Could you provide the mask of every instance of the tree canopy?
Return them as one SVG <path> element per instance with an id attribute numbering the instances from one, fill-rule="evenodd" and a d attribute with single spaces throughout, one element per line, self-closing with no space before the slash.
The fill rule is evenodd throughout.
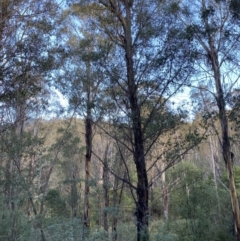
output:
<path id="1" fill-rule="evenodd" d="M 239 181 L 240 153 L 238 149 L 239 141 L 240 100 L 239 95 L 239 56 L 240 40 L 239 21 L 240 3 L 236 0 L 194 0 L 190 5 L 188 1 L 104 0 L 72 0 L 66 1 L 2 0 L 0 4 L 0 199 L 1 206 L 0 215 L 0 240 L 37 240 L 41 241 L 58 240 L 110 240 L 114 241 L 127 240 L 145 241 L 158 240 L 240 240 Z M 67 106 L 61 106 L 61 97 L 68 101 Z M 180 94 L 184 94 L 188 97 L 182 101 Z"/>

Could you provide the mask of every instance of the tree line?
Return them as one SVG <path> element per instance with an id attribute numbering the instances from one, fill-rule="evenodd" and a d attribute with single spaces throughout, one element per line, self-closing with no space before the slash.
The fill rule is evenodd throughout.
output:
<path id="1" fill-rule="evenodd" d="M 38 240 L 54 240 L 51 236 L 51 228 L 55 231 L 62 226 L 61 235 L 56 240 L 90 240 L 110 238 L 110 219 L 112 240 L 120 240 L 125 230 L 120 230 L 119 219 L 136 227 L 134 240 L 143 241 L 154 240 L 152 230 L 153 218 L 164 221 L 155 235 L 155 239 L 184 240 L 199 240 L 209 238 L 208 231 L 216 234 L 215 240 L 240 240 L 240 219 L 238 195 L 238 176 L 239 154 L 237 150 L 239 139 L 239 17 L 240 3 L 236 0 L 195 0 L 190 7 L 187 1 L 103 0 L 55 2 L 46 0 L 39 2 L 34 0 L 22 1 L 2 0 L 0 7 L 0 72 L 1 90 L 0 94 L 1 136 L 1 183 L 2 223 L 6 222 L 9 226 L 2 229 L 2 240 L 28 240 L 34 232 L 39 232 Z M 174 97 L 186 89 L 191 89 L 188 103 L 174 103 Z M 57 102 L 56 93 L 61 93 L 69 102 L 65 109 Z M 199 193 L 209 198 L 205 207 L 197 198 Z M 125 204 L 131 209 L 131 215 L 120 216 Z M 25 220 L 26 232 L 21 231 L 20 219 Z M 211 221 L 219 226 L 219 232 L 212 230 Z M 184 233 L 176 229 L 178 225 L 185 230 L 192 230 Z M 170 215 L 178 220 L 175 227 Z M 217 209 L 211 209 L 211 202 L 215 203 Z M 154 204 L 159 198 L 161 205 Z M 98 226 L 98 235 L 93 228 Z M 205 171 L 207 165 L 212 171 Z M 200 226 L 201 221 L 207 226 Z"/>

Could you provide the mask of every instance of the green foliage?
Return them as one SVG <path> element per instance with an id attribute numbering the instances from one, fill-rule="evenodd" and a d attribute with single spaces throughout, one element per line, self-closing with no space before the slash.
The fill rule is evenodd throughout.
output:
<path id="1" fill-rule="evenodd" d="M 190 163 L 180 163 L 176 168 L 169 173 L 169 178 L 175 180 L 180 177 L 178 184 L 171 193 L 170 198 L 170 212 L 172 216 L 170 217 L 169 228 L 171 230 L 178 236 L 179 240 L 196 240 L 200 241 L 209 240 L 232 240 L 232 225 L 230 204 L 228 201 L 228 192 L 224 189 L 215 186 L 211 176 L 207 177 L 194 165 Z"/>
<path id="2" fill-rule="evenodd" d="M 4 197 L 0 196 L 0 241 L 12 240 L 25 241 L 29 241 L 34 239 L 34 231 L 28 219 L 24 213 L 24 211 L 18 208 L 17 205 L 14 211 L 9 210 L 4 201 Z"/>
<path id="3" fill-rule="evenodd" d="M 134 223 L 135 222 L 124 222 L 126 223 L 121 223 L 120 226 L 119 224 L 117 229 L 118 235 L 118 241 L 124 241 L 126 240 L 131 241 L 135 241 L 136 239 L 136 227 Z"/>
<path id="4" fill-rule="evenodd" d="M 44 228 L 46 239 L 48 241 L 57 241 L 74 240 L 79 241 L 83 240 L 83 230 L 84 228 L 82 223 L 80 219 L 74 218 L 69 219 L 65 217 L 61 217 L 57 216 L 50 219 L 49 218 L 47 223 L 46 221 Z"/>
<path id="5" fill-rule="evenodd" d="M 240 167 L 238 166 L 234 166 L 233 170 L 234 172 L 234 178 L 237 191 L 237 194 L 240 195 Z M 228 178 L 227 173 L 228 172 L 224 171 L 221 179 L 225 186 L 228 187 Z"/>
<path id="6" fill-rule="evenodd" d="M 209 6 L 208 8 L 202 10 L 201 15 L 201 16 L 203 19 L 204 20 L 213 15 L 214 15 L 215 10 L 214 10 L 213 6 Z"/>
<path id="7" fill-rule="evenodd" d="M 239 26 L 235 24 L 240 18 L 240 0 L 226 0 L 199 1 L 189 5 L 187 1 L 128 1 L 131 20 L 127 15 L 125 1 L 80 1 L 68 9 L 64 9 L 61 18 L 65 25 L 57 35 L 52 36 L 59 28 L 54 19 L 57 15 L 57 7 L 54 1 L 21 0 L 17 1 L 3 0 L 0 9 L 0 81 L 1 85 L 0 102 L 0 187 L 1 191 L 0 204 L 0 241 L 24 241 L 31 240 L 42 241 L 40 229 L 44 231 L 47 241 L 83 240 L 87 241 L 100 240 L 109 240 L 110 234 L 102 228 L 104 211 L 108 214 L 109 228 L 113 217 L 117 218 L 118 241 L 136 241 L 136 228 L 135 203 L 128 185 L 124 185 L 119 202 L 121 184 L 112 192 L 116 180 L 113 175 L 109 175 L 110 207 L 104 207 L 103 186 L 98 182 L 101 178 L 102 163 L 97 161 L 102 155 L 102 145 L 114 139 L 122 151 L 121 158 L 117 156 L 115 147 L 109 149 L 109 166 L 112 171 L 137 186 L 139 176 L 136 172 L 133 156 L 141 145 L 145 148 L 140 158 L 144 157 L 152 179 L 159 183 L 158 175 L 163 170 L 157 170 L 160 158 L 164 159 L 166 165 L 172 166 L 179 158 L 183 158 L 185 150 L 199 143 L 203 139 L 196 124 L 190 132 L 191 123 L 183 123 L 187 116 L 187 111 L 182 109 L 174 110 L 168 105 L 169 101 L 186 84 L 190 86 L 189 80 L 194 81 L 193 74 L 197 72 L 196 78 L 205 78 L 215 53 L 223 70 L 220 76 L 227 79 L 228 64 L 232 79 L 236 73 L 238 60 Z M 167 172 L 165 186 L 169 193 L 169 221 L 165 223 L 161 220 L 162 208 L 162 191 L 159 185 L 152 185 L 152 201 L 149 205 L 152 217 L 149 222 L 150 240 L 183 241 L 233 241 L 233 228 L 226 173 L 222 175 L 221 184 L 217 185 L 209 170 L 200 169 L 204 162 L 210 164 L 208 158 L 212 153 L 201 150 L 194 150 L 198 155 L 207 156 L 206 160 L 198 159 L 197 165 L 183 161 Z M 83 210 L 84 195 L 83 188 L 85 170 L 81 161 L 84 157 L 81 141 L 84 137 L 83 122 L 79 120 L 74 127 L 69 120 L 63 121 L 41 122 L 42 128 L 35 124 L 35 120 L 43 117 L 38 113 L 46 107 L 49 100 L 50 79 L 68 96 L 72 110 L 83 116 L 87 108 L 92 109 L 93 120 L 104 120 L 109 136 L 103 143 L 94 139 L 93 147 L 94 153 L 90 185 L 91 226 L 88 237 L 85 237 L 86 229 L 81 221 Z M 207 84 L 197 86 L 194 98 L 203 99 L 199 107 L 205 125 L 218 119 L 215 102 L 217 98 L 214 87 Z M 235 140 L 239 141 L 239 91 L 227 85 L 222 90 L 230 89 L 234 92 L 223 93 L 232 109 L 229 117 L 233 124 Z M 240 168 L 234 164 L 234 174 L 238 194 L 240 195 Z M 134 146 L 140 138 L 135 133 L 142 128 L 143 143 Z M 37 208 L 32 212 L 33 205 L 28 203 L 30 196 Z M 180 126 L 179 138 L 174 135 Z M 215 75 L 210 72 L 207 81 Z M 38 202 L 41 197 L 43 202 L 41 207 Z M 204 69 L 204 77 L 198 72 Z M 70 208 L 74 217 L 70 219 Z M 139 109 L 140 115 L 134 120 Z M 200 61 L 196 69 L 195 61 Z M 96 126 L 94 133 L 100 131 Z M 3 8 L 4 4 L 9 4 L 7 8 Z M 134 126 L 135 121 L 141 123 Z M 235 145 L 231 138 L 231 146 Z M 127 174 L 122 175 L 123 169 Z M 216 132 L 220 132 L 217 125 Z"/>
<path id="8" fill-rule="evenodd" d="M 168 8 L 169 13 L 174 14 L 175 14 L 179 13 L 180 9 L 181 9 L 179 5 L 179 3 L 175 2 L 173 2 L 173 4 L 172 2 Z"/>
<path id="9" fill-rule="evenodd" d="M 46 202 L 47 209 L 50 215 L 53 216 L 63 216 L 67 217 L 69 215 L 68 210 L 67 210 L 65 201 L 61 198 L 60 193 L 58 190 L 54 189 L 50 189 L 47 194 L 45 198 Z"/>
<path id="10" fill-rule="evenodd" d="M 238 0 L 231 0 L 230 3 L 230 9 L 234 19 L 238 19 L 239 21 L 240 17 L 240 1 Z"/>
<path id="11" fill-rule="evenodd" d="M 164 224 L 164 222 L 160 220 L 156 220 L 156 221 L 151 222 L 150 227 L 150 235 L 151 239 L 149 240 L 156 241 L 164 241 L 162 240 L 171 241 L 177 241 L 179 240 L 177 235 L 174 233 L 175 227 L 174 229 L 170 229 L 169 226 L 169 224 Z"/>
<path id="12" fill-rule="evenodd" d="M 234 178 L 236 187 L 240 192 L 240 167 L 238 166 L 234 166 Z"/>
<path id="13" fill-rule="evenodd" d="M 108 240 L 109 238 L 108 239 L 109 234 L 102 228 L 98 228 L 100 229 L 95 230 L 92 232 L 91 233 L 88 239 L 88 241 L 95 241 Z"/>
<path id="14" fill-rule="evenodd" d="M 155 217 L 156 219 L 156 217 L 160 218 L 163 212 L 162 207 L 163 203 L 162 205 L 162 193 L 161 188 L 157 188 L 157 190 L 155 189 L 150 192 L 150 198 L 149 209 L 150 215 Z"/>
<path id="15" fill-rule="evenodd" d="M 192 24 L 193 25 L 187 25 L 185 31 L 185 37 L 190 40 L 193 40 L 194 35 L 198 32 L 197 31 L 198 27 L 197 26 Z"/>

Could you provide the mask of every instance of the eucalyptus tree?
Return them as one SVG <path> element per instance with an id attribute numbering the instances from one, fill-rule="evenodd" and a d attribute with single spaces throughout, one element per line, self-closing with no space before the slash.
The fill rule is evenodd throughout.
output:
<path id="1" fill-rule="evenodd" d="M 231 137 L 229 133 L 229 123 L 227 106 L 229 98 L 234 89 L 238 87 L 239 79 L 239 58 L 238 53 L 240 49 L 239 41 L 240 37 L 239 24 L 232 18 L 237 16 L 234 6 L 238 6 L 237 1 L 195 0 L 190 6 L 187 1 L 181 1 L 177 2 L 172 5 L 172 10 L 182 23 L 185 29 L 186 37 L 194 42 L 193 52 L 196 57 L 197 64 L 196 65 L 197 73 L 196 77 L 197 83 L 201 84 L 201 91 L 208 92 L 208 96 L 211 96 L 211 103 L 215 104 L 215 108 L 209 112 L 206 107 L 205 112 L 210 118 L 217 117 L 220 124 L 221 133 L 219 137 L 222 155 L 227 171 L 229 179 L 229 186 L 234 222 L 237 240 L 240 240 L 240 215 L 238 199 L 234 180 L 233 163 L 233 158 L 234 154 L 232 148 Z"/>
<path id="2" fill-rule="evenodd" d="M 101 110 L 98 106 L 102 96 L 101 91 L 104 79 L 102 70 L 99 64 L 98 65 L 99 60 L 104 58 L 107 45 L 104 39 L 99 35 L 95 37 L 91 35 L 91 27 L 88 23 L 88 19 L 92 17 L 91 9 L 80 9 L 72 6 L 63 14 L 64 18 L 64 22 L 61 34 L 64 43 L 67 48 L 67 54 L 64 58 L 64 63 L 60 72 L 58 86 L 60 86 L 62 93 L 68 97 L 70 109 L 74 109 L 77 115 L 84 119 L 85 135 L 85 180 L 84 203 L 84 212 L 83 216 L 84 224 L 88 233 L 90 226 L 90 191 L 92 175 L 91 172 L 91 167 L 93 146 L 94 130 L 95 125 L 101 117 Z"/>
<path id="3" fill-rule="evenodd" d="M 30 134 L 26 129 L 26 123 L 30 124 L 31 120 L 37 117 L 46 104 L 46 97 L 48 92 L 46 86 L 46 82 L 48 78 L 48 74 L 53 67 L 52 60 L 49 51 L 52 43 L 51 36 L 53 32 L 53 15 L 57 8 L 57 4 L 52 1 L 45 1 L 39 2 L 34 0 L 20 1 L 3 0 L 0 4 L 0 90 L 0 117 L 1 159 L 4 171 L 3 180 L 3 191 L 8 209 L 11 211 L 18 207 L 14 204 L 21 204 L 23 200 L 16 202 L 20 197 L 27 197 L 31 204 L 34 213 L 37 214 L 30 191 L 30 185 L 28 182 L 31 178 L 27 179 L 24 175 L 25 168 L 26 163 L 31 162 L 30 157 L 31 149 L 34 150 L 38 142 L 37 137 L 30 136 Z M 11 233 L 14 234 L 14 229 Z"/>
<path id="4" fill-rule="evenodd" d="M 239 88 L 233 91 L 229 99 L 229 104 L 231 107 L 231 111 L 229 115 L 229 119 L 230 119 L 233 132 L 233 136 L 232 136 L 235 142 L 236 146 L 236 150 L 240 140 L 240 102 L 240 90 Z M 240 153 L 236 151 L 235 154 L 235 159 L 236 161 Z M 238 155 L 238 156 L 236 155 L 237 153 Z"/>
<path id="5" fill-rule="evenodd" d="M 168 16 L 165 3 L 157 1 L 132 0 L 128 1 L 112 0 L 94 1 L 74 1 L 73 6 L 82 9 L 91 7 L 95 17 L 90 19 L 91 24 L 96 30 L 91 32 L 93 37 L 99 34 L 111 44 L 107 54 L 108 59 L 104 61 L 99 60 L 101 68 L 104 69 L 105 79 L 105 108 L 108 108 L 108 114 L 107 121 L 118 130 L 116 135 L 109 133 L 119 145 L 119 152 L 123 147 L 130 152 L 136 169 L 137 177 L 136 187 L 131 180 L 129 175 L 127 183 L 131 187 L 136 206 L 137 232 L 137 240 L 148 240 L 148 229 L 149 215 L 148 211 L 149 187 L 152 183 L 148 178 L 148 172 L 163 155 L 160 151 L 154 157 L 149 153 L 162 141 L 162 145 L 171 145 L 170 141 L 164 143 L 163 134 L 175 130 L 184 118 L 184 113 L 173 113 L 167 104 L 170 98 L 180 90 L 183 85 L 187 83 L 190 74 L 192 70 L 191 58 L 188 51 L 190 41 L 183 38 L 180 22 Z M 174 163 L 180 155 L 180 150 L 170 153 L 169 149 L 173 150 L 176 146 L 172 145 L 168 149 L 168 158 L 172 160 L 168 167 Z M 122 160 L 127 170 L 127 161 L 123 158 Z M 185 148 L 185 142 L 180 148 Z M 150 164 L 146 162 L 151 159 Z M 182 155 L 185 152 L 181 150 Z"/>

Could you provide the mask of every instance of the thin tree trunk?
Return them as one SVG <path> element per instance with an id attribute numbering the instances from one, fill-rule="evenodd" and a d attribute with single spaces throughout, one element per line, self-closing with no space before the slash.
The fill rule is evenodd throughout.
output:
<path id="1" fill-rule="evenodd" d="M 165 181 L 165 172 L 163 172 L 161 176 L 162 186 L 162 195 L 163 205 L 163 209 L 164 221 L 167 222 L 168 220 L 168 211 L 169 201 L 168 192 Z M 163 170 L 163 166 L 161 169 Z"/>
<path id="2" fill-rule="evenodd" d="M 32 184 L 34 172 L 34 165 L 35 159 L 35 155 L 33 155 L 35 154 L 31 155 L 29 165 L 29 169 L 28 180 L 29 186 Z M 28 215 L 30 218 L 31 214 L 31 203 L 29 199 L 28 201 Z"/>
<path id="3" fill-rule="evenodd" d="M 211 134 L 210 137 L 210 145 L 212 164 L 212 170 L 214 178 L 214 182 L 216 194 L 217 201 L 218 207 L 219 214 L 221 210 L 220 207 L 220 201 L 218 191 L 217 181 L 216 174 L 215 156 L 215 154 L 213 148 L 213 142 Z"/>
<path id="4" fill-rule="evenodd" d="M 228 175 L 231 202 L 236 236 L 237 240 L 240 241 L 240 215 L 239 204 L 236 189 L 234 178 L 233 168 L 231 154 L 230 138 L 229 134 L 228 121 L 226 109 L 226 105 L 221 78 L 221 74 L 219 62 L 217 49 L 214 43 L 214 37 L 209 29 L 212 29 L 209 25 L 208 18 L 206 15 L 203 19 L 205 29 L 207 33 L 208 43 L 208 47 L 200 41 L 202 45 L 206 52 L 207 60 L 211 66 L 214 78 L 216 91 L 216 100 L 218 108 L 218 118 L 220 123 L 221 129 L 221 145 L 223 157 Z M 202 11 L 206 11 L 207 7 L 206 6 L 205 0 L 202 0 Z"/>
<path id="5" fill-rule="evenodd" d="M 226 111 L 226 106 L 221 80 L 220 69 L 218 61 L 218 56 L 214 46 L 212 37 L 209 35 L 209 45 L 210 49 L 208 54 L 209 54 L 213 71 L 214 73 L 215 85 L 217 93 L 217 102 L 219 114 L 219 119 L 221 126 L 222 142 L 221 144 L 223 156 L 225 163 L 228 175 L 229 181 L 230 196 L 231 200 L 233 216 L 236 236 L 238 241 L 240 241 L 240 214 L 239 205 L 234 178 L 233 168 L 231 154 L 230 140 L 228 126 L 228 121 Z"/>
<path id="6" fill-rule="evenodd" d="M 14 153 L 14 157 L 13 158 L 8 160 L 6 166 L 6 179 L 7 181 L 5 185 L 5 188 L 7 196 L 7 205 L 9 210 L 13 211 L 15 207 L 15 199 L 18 195 L 19 191 L 18 185 L 14 185 L 15 181 L 19 179 L 19 175 L 18 170 L 21 170 L 22 152 L 22 143 L 24 127 L 26 114 L 25 112 L 26 102 L 25 100 L 19 99 L 19 102 L 16 107 L 16 114 L 14 126 L 14 133 L 16 143 L 18 147 L 17 151 Z"/>
<path id="7" fill-rule="evenodd" d="M 16 215 L 14 211 L 15 209 L 16 199 L 21 189 L 17 183 L 17 182 L 21 177 L 20 175 L 22 156 L 22 143 L 25 120 L 25 109 L 26 103 L 25 99 L 22 99 L 17 96 L 19 98 L 16 104 L 15 109 L 16 113 L 14 127 L 14 132 L 13 134 L 16 142 L 14 144 L 18 146 L 17 150 L 13 152 L 13 157 L 9 157 L 6 164 L 6 170 L 5 177 L 6 175 L 5 190 L 7 206 L 10 212 L 11 222 L 9 229 L 9 233 L 8 240 L 15 240 L 17 235 L 17 222 Z"/>
<path id="8" fill-rule="evenodd" d="M 28 200 L 32 207 L 34 215 L 35 215 L 36 219 L 37 222 L 36 227 L 37 228 L 40 230 L 41 236 L 42 241 L 46 241 L 46 240 L 40 219 L 39 220 L 39 215 L 37 214 L 37 210 L 35 205 L 33 201 L 32 195 L 31 195 L 29 186 L 26 182 L 24 177 L 22 177 L 20 168 L 19 166 L 15 166 L 17 167 L 17 171 L 19 175 L 19 178 L 23 179 L 22 180 L 23 186 L 25 191 L 27 192 Z"/>
<path id="9" fill-rule="evenodd" d="M 41 237 L 42 241 L 46 241 L 46 240 L 43 228 L 42 227 L 41 221 L 39 221 L 39 217 L 37 213 L 37 211 L 35 205 L 31 196 L 29 194 L 29 202 L 31 203 L 33 210 L 33 212 L 34 214 L 37 219 L 37 227 L 39 228 L 41 235 Z"/>
<path id="10" fill-rule="evenodd" d="M 86 135 L 85 134 L 86 140 L 86 153 L 85 158 L 86 156 L 85 163 L 85 187 L 84 214 L 84 225 L 88 228 L 90 228 L 90 204 L 89 200 L 90 188 L 90 174 L 92 149 L 92 122 L 91 118 L 87 117 L 85 121 Z"/>
<path id="11" fill-rule="evenodd" d="M 118 188 L 119 178 L 118 180 L 115 176 L 115 181 L 113 193 L 113 204 L 115 208 L 114 215 L 113 213 L 112 230 L 112 241 L 117 241 L 118 237 L 117 228 L 118 217 L 119 207 L 121 203 L 122 197 L 124 186 L 124 182 L 122 182 L 122 183 L 118 200 L 117 199 Z M 126 171 L 124 174 L 124 179 L 126 176 Z"/>
<path id="12" fill-rule="evenodd" d="M 85 165 L 85 188 L 84 209 L 84 224 L 87 229 L 91 228 L 90 227 L 90 204 L 89 200 L 90 188 L 90 180 L 91 166 L 92 146 L 92 120 L 91 105 L 90 88 L 90 61 L 86 62 L 86 66 L 87 82 L 89 82 L 89 83 L 86 83 L 87 101 L 86 105 L 87 107 L 86 113 L 87 111 L 87 113 L 85 121 L 85 142 L 86 146 Z"/>
<path id="13" fill-rule="evenodd" d="M 14 207 L 12 199 L 13 199 L 13 190 L 12 183 L 14 182 L 13 179 L 13 165 L 12 160 L 7 160 L 6 165 L 5 178 L 4 193 L 5 193 L 7 206 L 9 210 L 13 211 Z"/>
<path id="14" fill-rule="evenodd" d="M 104 155 L 104 159 L 103 174 L 103 180 L 104 198 L 104 202 L 103 219 L 103 223 L 104 229 L 107 233 L 108 231 L 108 217 L 109 199 L 109 180 L 108 163 L 108 155 L 109 143 L 107 143 L 107 144 Z"/>
<path id="15" fill-rule="evenodd" d="M 72 213 L 72 217 L 77 217 L 77 213 L 78 201 L 77 184 L 76 177 L 75 179 L 75 174 L 73 172 L 72 177 L 71 192 L 71 203 Z M 76 170 L 72 171 L 74 172 Z"/>
<path id="16" fill-rule="evenodd" d="M 98 221 L 97 219 L 98 223 L 98 228 L 102 226 L 102 202 L 100 189 L 98 189 L 97 196 L 97 200 L 98 206 L 97 204 L 98 208 Z"/>

